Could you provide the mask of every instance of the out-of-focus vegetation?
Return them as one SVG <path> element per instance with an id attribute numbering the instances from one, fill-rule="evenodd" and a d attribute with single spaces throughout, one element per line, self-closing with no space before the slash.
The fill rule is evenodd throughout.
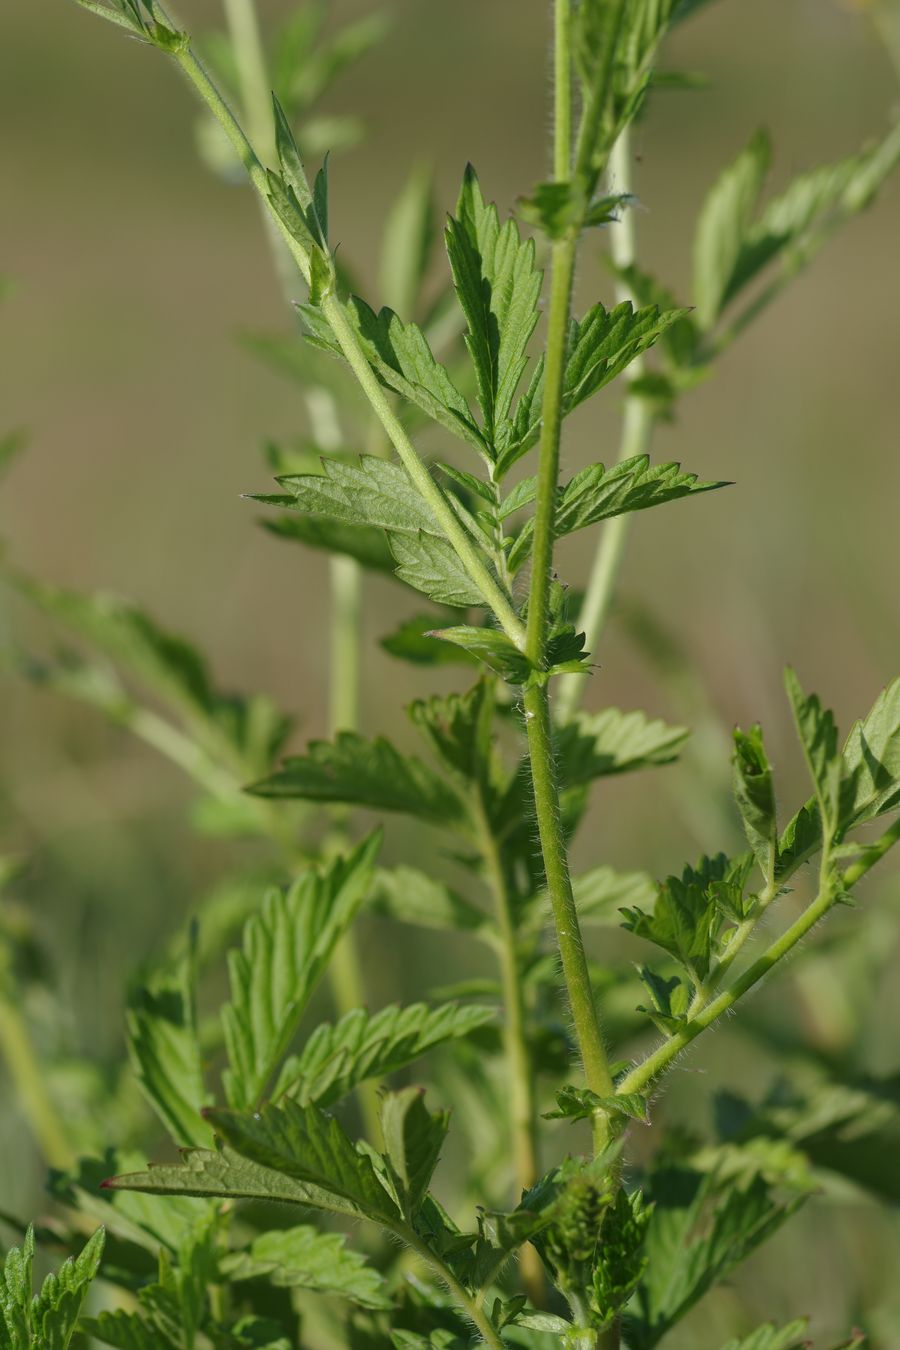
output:
<path id="1" fill-rule="evenodd" d="M 202 169 L 186 126 L 210 143 L 183 89 L 152 55 L 64 6 L 49 27 L 42 6 L 10 0 L 0 15 L 4 206 L 1 267 L 13 282 L 0 314 L 0 424 L 28 427 L 28 447 L 9 465 L 0 500 L 8 560 L 47 582 L 126 593 L 209 652 L 222 687 L 261 690 L 300 715 L 293 745 L 327 726 L 326 565 L 316 553 L 290 549 L 256 527 L 258 509 L 239 494 L 266 487 L 265 443 L 295 444 L 309 416 L 296 388 L 260 363 L 247 336 L 290 327 L 250 194 Z M 603 786 L 579 847 L 578 864 L 671 870 L 687 851 L 741 842 L 725 781 L 710 783 L 709 764 L 726 764 L 729 727 L 761 717 L 773 744 L 793 744 L 778 689 L 785 659 L 826 692 L 845 722 L 894 674 L 898 656 L 896 382 L 898 276 L 892 268 L 900 195 L 896 182 L 765 315 L 658 433 L 657 458 L 683 460 L 702 477 L 736 482 L 686 534 L 674 516 L 635 527 L 620 593 L 588 695 L 588 706 L 639 704 L 699 728 L 691 755 L 664 778 Z M 60 693 L 9 677 L 2 702 L 4 853 L 23 862 L 8 881 L 2 916 L 28 1021 L 48 1069 L 33 1091 L 51 1094 L 66 1121 L 66 1138 L 33 1139 L 26 1104 L 4 1092 L 0 1109 L 0 1210 L 12 1215 L 43 1211 L 44 1162 L 115 1137 L 148 1147 L 156 1141 L 130 1077 L 122 1075 L 123 975 L 163 951 L 231 869 L 268 871 L 272 857 L 199 821 L 194 787 L 147 743 Z M 812 0 L 720 0 L 672 39 L 665 64 L 710 75 L 708 89 L 660 91 L 637 135 L 640 262 L 688 291 L 692 221 L 709 184 L 761 123 L 773 132 L 775 188 L 806 167 L 836 159 L 882 131 L 896 91 L 892 8 Z M 332 217 L 366 294 L 379 295 L 377 246 L 389 200 L 416 162 L 433 164 L 441 211 L 452 208 L 465 150 L 501 202 L 544 176 L 546 12 L 516 0 L 396 0 L 390 36 L 327 91 L 308 135 L 345 142 L 332 165 Z M 774 1053 L 795 1084 L 822 1076 L 882 1079 L 897 1069 L 897 880 L 871 879 L 864 922 L 837 916 L 825 940 L 804 949 L 777 990 L 758 995 L 736 1029 L 694 1049 L 663 1108 L 669 1125 L 717 1119 L 724 1132 L 741 1130 L 741 1099 L 771 1095 L 772 1114 L 792 1109 L 772 1071 Z M 831 1186 L 703 1307 L 703 1334 L 711 1345 L 747 1317 L 788 1319 L 807 1310 L 823 1335 L 862 1321 L 879 1350 L 900 1346 L 900 1311 L 893 1273 L 900 1251 L 897 1211 L 870 1198 L 866 1156 L 845 1168 L 861 1185 Z M 374 1008 L 473 975 L 470 949 L 444 935 L 410 935 L 364 919 L 365 982 Z M 363 727 L 381 730 L 421 688 L 414 669 L 394 662 L 376 643 L 409 609 L 390 584 L 367 588 Z M 885 1112 L 879 1187 L 900 1202 L 893 1103 L 847 1103 L 845 1129 L 822 1137 L 820 1164 L 834 1148 L 851 1155 L 860 1114 Z M 568 444 L 569 468 L 615 455 L 618 407 L 583 412 Z M 54 649 L 45 624 L 9 589 L 0 610 L 5 648 L 39 657 Z M 585 302 L 613 294 L 599 245 L 586 251 L 577 290 Z M 433 842 L 395 826 L 386 857 L 430 864 Z M 371 14 L 370 4 L 334 2 L 329 26 Z M 584 572 L 590 546 L 577 538 L 563 547 L 568 571 Z M 229 890 L 213 908 L 226 929 L 247 899 Z M 779 769 L 800 796 L 804 777 L 799 754 Z M 455 72 L 462 66 L 487 97 L 469 101 Z M 196 3 L 191 24 L 214 21 L 216 6 Z M 626 938 L 613 934 L 604 953 L 631 954 Z M 797 1141 L 816 1140 L 816 1123 L 798 1121 Z M 288 6 L 261 5 L 268 28 Z"/>

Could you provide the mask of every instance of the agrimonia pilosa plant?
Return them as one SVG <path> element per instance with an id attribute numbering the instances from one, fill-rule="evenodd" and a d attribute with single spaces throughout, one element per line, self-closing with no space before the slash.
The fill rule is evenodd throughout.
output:
<path id="1" fill-rule="evenodd" d="M 421 300 L 434 235 L 427 179 L 415 175 L 392 213 L 383 275 L 397 312 L 353 295 L 330 241 L 327 162 L 310 178 L 296 128 L 316 93 L 315 5 L 304 7 L 268 66 L 251 6 L 229 0 L 232 46 L 217 50 L 228 98 L 180 24 L 155 0 L 78 0 L 174 62 L 217 129 L 217 162 L 240 165 L 258 196 L 289 296 L 302 279 L 303 342 L 264 349 L 304 378 L 318 452 L 273 452 L 278 492 L 261 494 L 275 532 L 336 555 L 337 627 L 333 735 L 283 759 L 290 723 L 266 700 L 223 697 L 194 650 L 130 606 L 17 579 L 25 594 L 109 658 L 103 667 L 71 658 L 27 672 L 91 702 L 178 762 L 203 787 L 206 823 L 272 841 L 271 888 L 210 905 L 184 948 L 142 973 L 130 994 L 126 1029 L 134 1074 L 183 1159 L 145 1167 L 121 1150 L 106 1160 L 61 1161 L 50 1188 L 74 1218 L 54 1228 L 74 1254 L 32 1299 L 33 1232 L 8 1254 L 0 1291 L 0 1348 L 37 1345 L 345 1347 L 568 1346 L 651 1350 L 684 1320 L 698 1301 L 783 1224 L 814 1190 L 807 1136 L 866 1118 L 873 1096 L 847 1087 L 810 1128 L 808 1103 L 785 1105 L 708 1148 L 678 1134 L 634 1158 L 634 1141 L 677 1058 L 779 965 L 900 840 L 900 678 L 888 686 L 842 742 L 831 712 L 788 670 L 785 689 L 811 781 L 808 800 L 785 817 L 760 727 L 734 732 L 733 797 L 747 847 L 703 858 L 662 882 L 602 865 L 574 877 L 568 856 L 595 780 L 673 762 L 689 732 L 631 710 L 581 711 L 583 685 L 611 603 L 631 515 L 725 486 L 649 457 L 653 428 L 841 225 L 870 203 L 900 155 L 900 127 L 850 158 L 806 173 L 761 205 L 770 149 L 758 134 L 712 188 L 697 221 L 693 305 L 685 308 L 635 262 L 628 133 L 659 81 L 655 63 L 666 35 L 704 0 L 555 0 L 553 170 L 503 220 L 469 167 L 444 234 L 451 286 L 428 308 Z M 337 989 L 338 1019 L 304 1030 L 311 997 L 364 909 L 465 934 L 495 955 L 499 1001 L 394 1004 L 372 1013 L 339 995 L 361 977 L 351 960 Z M 363 571 L 390 573 L 430 601 L 384 642 L 389 653 L 424 667 L 453 664 L 467 677 L 465 692 L 417 699 L 408 712 L 427 759 L 361 733 L 356 705 L 358 586 Z M 471 883 L 470 896 L 410 867 L 379 867 L 380 832 L 350 841 L 349 807 L 404 815 L 443 832 Z M 565 418 L 618 378 L 627 386 L 621 456 L 560 479 L 560 445 Z M 431 1188 L 451 1119 L 415 1086 L 373 1095 L 371 1087 L 439 1048 L 438 1093 L 456 1109 L 473 1164 L 459 1196 L 441 1201 Z M 618 303 L 573 312 L 577 251 L 595 230 L 609 233 Z M 620 913 L 644 956 L 637 977 L 589 962 L 581 931 Z M 556 541 L 602 522 L 605 528 L 582 602 L 556 577 Z M 82 1240 L 90 1218 L 108 1229 L 104 1276 L 128 1295 L 93 1317 L 81 1310 L 103 1239 Z M 197 1016 L 198 981 L 225 945 L 230 999 L 212 1020 Z M 759 1327 L 724 1350 L 787 1350 L 804 1344 L 805 1321 Z M 144 706 L 117 671 L 135 673 L 166 699 L 166 713 Z M 368 449 L 351 454 L 337 415 L 347 403 Z M 309 844 L 316 807 L 332 812 L 324 847 Z M 451 461 L 422 450 L 436 437 L 463 447 Z M 351 1249 L 331 1219 L 369 1225 Z M 804 906 L 786 899 L 802 875 L 815 878 Z M 367 1138 L 352 1138 L 352 1095 L 359 1097 Z M 636 1039 L 650 1048 L 625 1059 L 616 1046 Z"/>

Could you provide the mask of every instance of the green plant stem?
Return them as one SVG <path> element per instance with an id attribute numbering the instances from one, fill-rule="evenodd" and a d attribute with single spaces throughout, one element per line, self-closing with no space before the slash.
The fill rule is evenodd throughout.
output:
<path id="1" fill-rule="evenodd" d="M 76 1163 L 76 1154 L 70 1145 L 64 1125 L 48 1094 L 40 1062 L 31 1040 L 26 1023 L 8 986 L 9 977 L 0 972 L 0 1056 L 5 1061 L 18 1103 L 29 1123 L 47 1164 L 59 1170 L 67 1171 Z"/>
<path id="2" fill-rule="evenodd" d="M 610 1095 L 613 1087 L 593 993 L 573 894 L 561 817 L 552 740 L 549 696 L 546 684 L 536 683 L 527 688 L 523 699 L 536 813 L 543 861 L 555 924 L 563 972 L 587 1085 L 597 1095 Z M 551 279 L 532 570 L 529 595 L 525 651 L 537 671 L 545 667 L 561 430 L 563 378 L 577 239 L 575 233 L 553 244 L 551 262 Z M 567 44 L 556 52 L 555 70 L 565 72 L 555 90 L 556 126 L 567 117 L 571 60 L 569 25 L 559 21 L 559 9 L 569 9 L 568 0 L 557 0 L 557 39 Z M 605 1116 L 595 1119 L 595 1144 L 599 1148 L 605 1144 L 608 1128 Z M 556 171 L 567 171 L 568 154 L 564 161 L 558 136 Z"/>
<path id="3" fill-rule="evenodd" d="M 343 353 L 392 445 L 421 495 L 431 508 L 469 576 L 506 633 L 521 651 L 525 649 L 525 629 L 511 601 L 484 563 L 475 544 L 460 523 L 440 488 L 419 456 L 377 379 L 337 296 L 332 293 L 322 297 L 321 308 Z M 175 61 L 224 130 L 261 198 L 269 210 L 302 276 L 309 283 L 311 268 L 310 257 L 275 214 L 270 204 L 265 171 L 235 116 L 189 45 L 173 53 Z"/>
<path id="4" fill-rule="evenodd" d="M 321 308 L 347 360 L 375 413 L 421 496 L 431 507 L 469 576 L 493 611 L 502 628 L 521 651 L 526 644 L 524 627 L 509 598 L 485 565 L 475 544 L 458 520 L 440 488 L 413 446 L 360 346 L 355 333 L 337 296 L 331 293 L 322 300 Z"/>
<path id="5" fill-rule="evenodd" d="M 460 1310 L 470 1319 L 477 1329 L 484 1343 L 496 1350 L 504 1350 L 504 1343 L 490 1321 L 477 1297 L 471 1296 L 440 1258 L 425 1244 L 412 1227 L 396 1227 L 397 1236 L 412 1249 L 446 1286 Z"/>
<path id="6" fill-rule="evenodd" d="M 631 517 L 625 513 L 606 522 L 590 574 L 579 618 L 579 625 L 585 633 L 587 650 L 594 653 L 609 614 L 630 528 Z M 649 400 L 628 395 L 625 402 L 618 462 L 647 452 L 655 424 L 655 418 Z M 619 269 L 631 265 L 635 258 L 635 235 L 634 212 L 627 206 L 622 209 L 620 219 L 610 226 L 611 253 L 614 262 Z M 628 194 L 632 188 L 630 128 L 625 128 L 619 136 L 610 157 L 610 187 L 618 193 Z M 566 721 L 574 714 L 583 695 L 587 674 L 573 673 L 560 679 L 555 711 L 559 721 Z M 629 288 L 620 280 L 615 287 L 617 303 L 636 300 Z M 642 358 L 637 357 L 630 368 L 633 375 L 639 375 L 643 368 Z"/>
<path id="7" fill-rule="evenodd" d="M 525 713 L 536 810 L 543 861 L 555 924 L 563 972 L 588 1088 L 601 1096 L 608 1096 L 614 1090 L 596 1008 L 572 889 L 561 819 L 553 753 L 550 712 L 546 687 L 531 687 L 525 693 Z M 606 1143 L 606 1124 L 600 1121 L 596 1132 L 598 1147 Z"/>
<path id="8" fill-rule="evenodd" d="M 837 901 L 838 895 L 827 875 L 827 855 L 823 855 L 822 881 L 817 896 L 792 925 L 762 953 L 729 988 L 697 1012 L 682 1029 L 667 1039 L 649 1056 L 626 1075 L 616 1090 L 620 1093 L 641 1092 L 652 1086 L 661 1074 L 686 1046 L 690 1044 L 699 1034 L 729 1010 L 802 940 Z"/>

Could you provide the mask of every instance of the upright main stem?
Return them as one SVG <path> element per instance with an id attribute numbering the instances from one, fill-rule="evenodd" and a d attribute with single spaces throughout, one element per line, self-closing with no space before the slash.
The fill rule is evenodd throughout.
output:
<path id="1" fill-rule="evenodd" d="M 613 1086 L 594 999 L 570 878 L 555 765 L 547 683 L 535 683 L 526 689 L 524 703 L 535 806 L 546 879 L 552 907 L 565 982 L 588 1088 L 601 1096 L 611 1095 Z M 565 361 L 577 240 L 574 231 L 552 245 L 551 280 L 532 571 L 529 595 L 525 653 L 538 671 L 545 666 L 553 556 Z M 558 181 L 568 181 L 570 170 L 570 0 L 557 0 L 554 170 Z M 607 1118 L 600 1113 L 595 1120 L 595 1142 L 598 1149 L 607 1141 Z M 567 128 L 565 144 L 559 128 Z"/>

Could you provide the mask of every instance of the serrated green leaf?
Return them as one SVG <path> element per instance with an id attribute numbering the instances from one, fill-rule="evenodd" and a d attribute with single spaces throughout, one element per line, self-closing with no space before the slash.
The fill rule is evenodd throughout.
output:
<path id="1" fill-rule="evenodd" d="M 263 1279 L 276 1288 L 301 1288 L 344 1297 L 364 1308 L 375 1310 L 390 1308 L 391 1300 L 387 1297 L 382 1277 L 359 1253 L 347 1248 L 343 1235 L 320 1232 L 309 1226 L 303 1225 L 286 1229 L 277 1229 L 261 1234 L 243 1251 L 233 1253 L 221 1259 L 220 1270 L 230 1281 L 239 1282 L 250 1279 Z"/>
<path id="2" fill-rule="evenodd" d="M 449 373 L 435 358 L 423 331 L 415 323 L 404 323 L 391 309 L 383 308 L 376 314 L 359 296 L 350 296 L 344 305 L 346 317 L 354 329 L 366 356 L 382 383 L 423 411 L 426 415 L 480 451 L 484 451 L 484 437 L 473 418 L 467 402 L 454 383 Z M 342 355 L 329 326 L 315 305 L 300 306 L 300 311 L 310 332 L 310 340 L 335 356 Z"/>
<path id="3" fill-rule="evenodd" d="M 493 737 L 494 692 L 488 680 L 480 680 L 466 693 L 432 697 L 426 700 L 416 700 L 408 709 L 410 719 L 445 766 L 468 781 L 486 783 L 489 775 Z"/>
<path id="4" fill-rule="evenodd" d="M 217 1150 L 192 1150 L 185 1153 L 182 1164 L 151 1164 L 147 1170 L 128 1173 L 109 1178 L 103 1184 L 106 1189 L 120 1191 L 135 1191 L 153 1195 L 256 1200 L 286 1203 L 338 1213 L 354 1218 L 362 1217 L 365 1213 L 356 1201 L 327 1187 L 305 1180 L 277 1164 L 261 1165 L 237 1150 L 225 1147 Z M 367 1163 L 363 1155 L 355 1155 Z"/>
<path id="5" fill-rule="evenodd" d="M 736 728 L 734 734 L 733 777 L 733 791 L 747 838 L 768 885 L 774 882 L 778 845 L 776 807 L 772 771 L 763 743 L 761 728 L 756 724 L 747 734 Z"/>
<path id="6" fill-rule="evenodd" d="M 760 1175 L 730 1180 L 710 1172 L 701 1174 L 684 1167 L 664 1167 L 651 1177 L 648 1198 L 654 1206 L 646 1236 L 647 1263 L 634 1300 L 624 1320 L 623 1331 L 633 1350 L 653 1350 L 669 1328 L 678 1323 L 710 1287 L 719 1282 L 786 1221 L 804 1200 L 805 1193 L 782 1200 Z"/>
<path id="7" fill-rule="evenodd" d="M 395 563 L 385 533 L 380 529 L 357 524 L 352 525 L 328 518 L 297 513 L 292 498 L 259 495 L 254 498 L 266 504 L 289 508 L 275 519 L 264 519 L 260 522 L 267 531 L 279 538 L 352 558 L 365 568 L 392 576 L 395 574 Z"/>
<path id="8" fill-rule="evenodd" d="M 568 1085 L 557 1092 L 557 1110 L 543 1113 L 545 1119 L 569 1119 L 573 1120 L 590 1119 L 600 1111 L 645 1122 L 648 1117 L 648 1103 L 646 1098 L 638 1093 L 601 1096 L 588 1089 Z"/>
<path id="9" fill-rule="evenodd" d="M 413 1087 L 385 1095 L 382 1103 L 381 1122 L 385 1148 L 385 1159 L 404 1215 L 411 1223 L 418 1214 L 427 1191 L 449 1128 L 449 1111 L 429 1112 L 425 1105 L 424 1090 Z"/>
<path id="10" fill-rule="evenodd" d="M 304 1105 L 314 1103 L 326 1108 L 347 1095 L 359 1084 L 369 1079 L 385 1077 L 417 1059 L 434 1047 L 466 1036 L 495 1019 L 495 1010 L 489 1007 L 449 1004 L 432 1008 L 420 1003 L 403 1007 L 392 1005 L 371 1016 L 364 1009 L 356 1009 L 347 1014 L 336 1024 L 321 1024 L 308 1038 L 301 1053 L 287 1060 L 280 1075 L 274 1096 L 289 1095 Z"/>
<path id="11" fill-rule="evenodd" d="M 795 1321 L 779 1329 L 772 1323 L 759 1327 L 747 1337 L 730 1339 L 721 1350 L 805 1350 L 810 1344 L 804 1335 L 808 1324 L 807 1319 L 803 1318 Z"/>
<path id="12" fill-rule="evenodd" d="M 202 1146 L 211 1143 L 210 1132 L 200 1113 L 210 1101 L 204 1082 L 203 1067 L 195 1004 L 196 961 L 192 938 L 190 950 L 182 959 L 154 972 L 145 984 L 136 986 L 130 993 L 126 1018 L 129 1051 L 138 1082 L 177 1145 Z"/>
<path id="13" fill-rule="evenodd" d="M 468 324 L 466 343 L 474 366 L 484 423 L 484 434 L 493 459 L 509 437 L 508 416 L 512 401 L 527 364 L 526 349 L 537 322 L 542 273 L 535 266 L 533 240 L 521 241 L 515 221 L 507 220 L 501 227 L 495 205 L 486 203 L 473 168 L 468 165 L 454 216 L 447 222 L 446 243 L 457 294 Z"/>
<path id="14" fill-rule="evenodd" d="M 618 463 L 608 470 L 601 464 L 589 465 L 559 490 L 555 519 L 555 537 L 561 537 L 609 518 L 663 504 L 687 496 L 729 486 L 723 482 L 703 482 L 694 474 L 682 472 L 677 463 L 651 465 L 648 456 L 640 455 Z M 514 574 L 530 556 L 533 537 L 533 521 L 528 521 L 517 537 L 509 555 L 509 567 Z M 512 504 L 512 509 L 517 509 L 526 493 L 522 490 Z"/>
<path id="15" fill-rule="evenodd" d="M 83 1318 L 78 1326 L 89 1336 L 105 1345 L 115 1347 L 119 1350 L 159 1350 L 164 1346 L 179 1350 L 177 1341 L 170 1339 L 158 1325 L 149 1325 L 140 1315 L 120 1309 L 114 1311 L 102 1310 L 97 1317 Z"/>
<path id="16" fill-rule="evenodd" d="M 641 712 L 625 713 L 613 707 L 596 714 L 580 712 L 557 731 L 557 754 L 561 785 L 566 788 L 588 783 L 596 778 L 674 762 L 690 733 L 687 728 L 667 725 L 659 719 L 649 719 Z"/>
<path id="17" fill-rule="evenodd" d="M 433 613 L 415 616 L 402 622 L 394 632 L 380 639 L 380 646 L 391 655 L 418 665 L 440 665 L 447 664 L 478 665 L 478 658 L 462 648 L 448 644 L 433 636 L 441 621 L 441 616 Z M 393 559 L 391 554 L 391 565 L 393 568 Z"/>
<path id="18" fill-rule="evenodd" d="M 396 576 L 438 603 L 460 608 L 485 607 L 484 597 L 471 580 L 452 545 L 444 539 L 422 532 L 417 536 L 396 533 L 389 536 L 390 547 L 397 565 Z"/>
<path id="19" fill-rule="evenodd" d="M 441 929 L 459 930 L 477 935 L 490 933 L 491 922 L 487 915 L 448 887 L 420 871 L 404 865 L 388 870 L 381 870 L 376 873 L 371 908 L 373 912 L 383 914 L 402 922 Z"/>
<path id="20" fill-rule="evenodd" d="M 232 1000 L 222 1008 L 222 1022 L 230 1067 L 223 1076 L 228 1099 L 233 1107 L 250 1108 L 258 1104 L 289 1046 L 303 1012 L 337 944 L 357 913 L 370 887 L 375 859 L 381 840 L 376 832 L 345 857 L 337 858 L 322 872 L 310 869 L 286 891 L 272 890 L 265 896 L 260 912 L 249 919 L 244 930 L 242 949 L 228 953 Z"/>
<path id="21" fill-rule="evenodd" d="M 638 1005 L 638 1011 L 645 1013 L 664 1034 L 668 1035 L 678 1030 L 685 1022 L 692 996 L 692 990 L 689 984 L 677 976 L 663 978 L 647 966 L 639 966 L 638 973 L 650 996 L 650 1008 Z"/>
<path id="22" fill-rule="evenodd" d="M 704 885 L 671 876 L 659 888 L 653 914 L 649 915 L 640 910 L 623 909 L 623 927 L 669 952 L 688 970 L 695 985 L 701 984 L 709 972 L 721 918 L 714 895 Z"/>
<path id="23" fill-rule="evenodd" d="M 473 655 L 490 670 L 502 676 L 509 683 L 517 685 L 526 683 L 533 669 L 525 655 L 507 635 L 500 630 L 484 627 L 454 626 L 447 628 L 432 630 L 430 636 L 462 648 Z"/>
<path id="24" fill-rule="evenodd" d="M 741 244 L 732 259 L 719 305 L 720 310 L 773 262 L 781 260 L 781 279 L 786 279 L 807 263 L 834 230 L 868 206 L 900 158 L 900 125 L 894 125 L 879 142 L 834 164 L 819 167 L 796 177 L 784 192 L 769 202 L 754 222 L 742 216 L 740 225 L 735 221 Z"/>
<path id="25" fill-rule="evenodd" d="M 765 132 L 758 131 L 738 157 L 722 174 L 707 197 L 698 220 L 694 246 L 694 276 L 693 289 L 698 321 L 703 330 L 711 327 L 727 302 L 742 249 L 750 231 L 753 216 L 770 163 L 770 142 Z"/>
<path id="26" fill-rule="evenodd" d="M 384 737 L 369 741 L 354 732 L 340 732 L 334 742 L 314 741 L 308 745 L 306 755 L 287 758 L 278 772 L 248 788 L 253 794 L 268 797 L 292 797 L 318 801 L 337 802 L 408 814 L 435 824 L 457 826 L 465 821 L 465 808 L 455 792 L 417 758 L 400 754 Z"/>
<path id="27" fill-rule="evenodd" d="M 362 525 L 417 535 L 421 532 L 443 537 L 442 528 L 401 465 L 373 455 L 362 455 L 355 464 L 332 458 L 322 459 L 322 473 L 301 475 L 286 475 L 279 478 L 279 484 L 293 501 L 293 510 L 354 526 Z"/>
<path id="28" fill-rule="evenodd" d="M 132 674 L 179 711 L 200 738 L 233 756 L 237 752 L 243 772 L 262 771 L 277 753 L 290 731 L 290 721 L 264 696 L 241 697 L 223 693 L 214 686 L 205 660 L 189 641 L 162 628 L 154 619 L 126 600 L 105 593 L 82 594 L 20 576 L 15 578 L 16 585 L 32 604 L 82 637 L 95 649 Z"/>
<path id="29" fill-rule="evenodd" d="M 838 825 L 838 809 L 842 770 L 842 761 L 838 749 L 837 730 L 832 713 L 823 708 L 817 695 L 805 696 L 794 671 L 788 667 L 785 673 L 785 684 L 808 767 L 814 783 L 821 819 L 825 822 L 830 841 Z"/>
<path id="30" fill-rule="evenodd" d="M 563 416 L 567 415 L 623 372 L 634 359 L 648 349 L 673 325 L 684 319 L 688 311 L 676 309 L 661 313 L 655 304 L 635 311 L 630 302 L 624 302 L 607 311 L 600 302 L 592 307 L 580 321 L 573 319 L 569 335 L 563 387 Z M 535 444 L 539 436 L 543 390 L 543 371 L 536 368 L 530 384 L 520 400 L 515 413 L 514 428 L 498 460 L 496 474 L 500 478 Z"/>
<path id="31" fill-rule="evenodd" d="M 842 832 L 900 807 L 900 676 L 882 691 L 866 718 L 859 721 L 852 728 L 843 749 L 842 788 L 840 804 L 840 820 Z"/>
<path id="32" fill-rule="evenodd" d="M 397 1207 L 380 1180 L 368 1155 L 358 1151 L 337 1121 L 314 1106 L 302 1107 L 286 1097 L 279 1106 L 269 1105 L 253 1114 L 213 1109 L 207 1114 L 216 1130 L 231 1148 L 253 1163 L 326 1193 L 337 1201 L 333 1207 L 341 1213 L 349 1206 L 358 1213 L 389 1226 L 398 1216 Z"/>
<path id="33" fill-rule="evenodd" d="M 34 1231 L 29 1227 L 21 1248 L 11 1248 L 7 1253 L 0 1279 L 0 1339 L 7 1350 L 66 1350 L 75 1334 L 80 1312 L 89 1288 L 98 1271 L 105 1241 L 105 1231 L 101 1228 L 94 1233 L 77 1256 L 68 1258 L 58 1270 L 47 1274 L 37 1294 L 32 1294 L 33 1266 L 35 1252 Z"/>

